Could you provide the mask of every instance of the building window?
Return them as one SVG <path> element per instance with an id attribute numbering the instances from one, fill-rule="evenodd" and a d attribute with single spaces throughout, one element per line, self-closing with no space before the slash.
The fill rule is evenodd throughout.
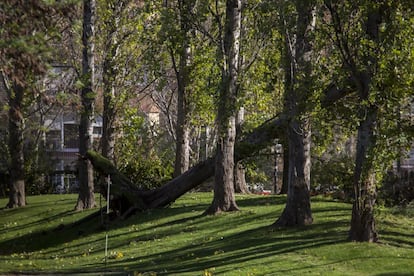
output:
<path id="1" fill-rule="evenodd" d="M 64 124 L 64 147 L 67 148 L 79 148 L 79 126 L 76 124 Z"/>
<path id="2" fill-rule="evenodd" d="M 93 129 L 93 134 L 98 135 L 102 135 L 102 127 L 100 127 L 94 126 Z"/>
<path id="3" fill-rule="evenodd" d="M 49 130 L 46 134 L 46 144 L 47 150 L 56 150 L 60 149 L 61 145 L 61 131 L 59 130 Z"/>

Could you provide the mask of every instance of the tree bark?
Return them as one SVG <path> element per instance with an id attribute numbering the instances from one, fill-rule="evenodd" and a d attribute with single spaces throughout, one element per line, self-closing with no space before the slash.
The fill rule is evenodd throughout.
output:
<path id="1" fill-rule="evenodd" d="M 8 123 L 9 135 L 8 142 L 10 158 L 10 184 L 9 201 L 6 207 L 11 208 L 21 207 L 26 205 L 25 190 L 25 175 L 24 162 L 23 139 L 24 121 L 22 111 L 24 92 L 24 87 L 16 83 L 14 83 L 12 88 L 7 89 L 9 105 L 8 118 Z"/>
<path id="2" fill-rule="evenodd" d="M 245 176 L 245 169 L 242 163 L 240 161 L 235 164 L 234 173 L 234 188 L 236 193 L 247 194 L 251 193 L 250 192 L 248 189 Z"/>
<path id="3" fill-rule="evenodd" d="M 367 55 L 363 56 L 363 69 L 351 68 L 358 91 L 359 97 L 361 102 L 368 102 L 367 106 L 361 105 L 359 124 L 357 138 L 357 147 L 353 183 L 355 201 L 354 199 L 349 235 L 349 239 L 353 241 L 364 242 L 377 242 L 378 236 L 375 225 L 374 212 L 374 207 L 376 199 L 376 176 L 374 168 L 374 160 L 373 156 L 376 145 L 375 133 L 378 113 L 378 109 L 375 103 L 370 103 L 371 86 L 375 68 L 378 63 L 376 53 L 369 50 Z M 381 6 L 377 6 L 368 12 L 365 24 L 367 37 L 377 47 L 379 47 L 379 26 L 382 22 L 381 13 Z"/>
<path id="4" fill-rule="evenodd" d="M 185 0 L 179 1 L 180 19 L 181 20 L 180 25 L 183 38 L 180 50 L 179 70 L 176 72 L 177 76 L 178 89 L 177 102 L 176 142 L 175 163 L 174 172 L 174 176 L 178 176 L 188 170 L 189 166 L 190 153 L 189 122 L 190 102 L 188 99 L 189 95 L 189 69 L 191 53 L 190 42 L 190 34 L 191 28 L 190 15 L 193 4 L 193 1 Z"/>
<path id="5" fill-rule="evenodd" d="M 245 169 L 242 162 L 238 161 L 239 162 L 235 162 L 234 171 L 234 189 L 236 193 L 237 193 L 247 194 L 251 192 L 248 189 L 245 176 Z M 244 121 L 244 109 L 242 106 L 237 113 L 236 122 L 236 137 L 238 140 L 242 132 L 242 125 Z"/>
<path id="6" fill-rule="evenodd" d="M 81 96 L 82 108 L 80 117 L 79 134 L 79 152 L 80 156 L 85 156 L 88 150 L 92 149 L 92 123 L 94 112 L 94 99 L 95 97 L 93 88 L 94 78 L 94 27 L 96 7 L 95 0 L 83 0 L 83 28 L 82 41 L 83 45 L 82 66 L 82 76 L 83 86 L 81 92 Z M 80 158 L 78 163 L 79 173 L 79 197 L 75 209 L 80 210 L 92 208 L 96 206 L 94 195 L 94 183 L 93 168 L 91 163 L 88 159 Z"/>
<path id="7" fill-rule="evenodd" d="M 375 173 L 371 170 L 372 162 L 367 158 L 374 145 L 374 129 L 375 129 L 377 113 L 374 107 L 367 110 L 367 114 L 366 119 L 362 121 L 358 129 L 357 148 L 354 175 L 354 186 L 355 200 L 353 204 L 351 223 L 351 227 L 349 233 L 349 240 L 363 242 L 361 241 L 375 242 L 379 239 L 376 231 L 374 215 L 374 207 L 376 199 L 376 194 Z"/>
<path id="8" fill-rule="evenodd" d="M 284 210 L 280 218 L 275 222 L 274 226 L 281 227 L 288 226 L 307 225 L 312 224 L 313 220 L 310 204 L 310 139 L 309 122 L 296 122 L 291 123 L 289 130 L 289 154 L 288 177 L 288 183 L 287 202 Z"/>
<path id="9" fill-rule="evenodd" d="M 106 41 L 104 50 L 103 73 L 102 77 L 103 79 L 103 123 L 101 143 L 102 145 L 102 155 L 104 156 L 113 162 L 115 162 L 115 155 L 114 151 L 115 143 L 115 132 L 114 127 L 116 115 L 115 106 L 115 80 L 116 72 L 114 66 L 114 61 L 118 48 L 115 36 L 116 34 L 117 19 L 113 18 L 112 25 L 108 26 Z"/>
<path id="10" fill-rule="evenodd" d="M 224 38 L 222 41 L 220 58 L 222 65 L 222 78 L 220 87 L 219 104 L 217 117 L 218 129 L 218 142 L 216 152 L 214 186 L 214 197 L 211 206 L 206 210 L 205 214 L 214 214 L 222 212 L 239 210 L 235 200 L 234 189 L 234 148 L 236 136 L 236 112 L 237 114 L 236 104 L 238 85 L 239 56 L 240 48 L 241 16 L 241 0 L 226 0 L 226 19 L 224 29 Z"/>
<path id="11" fill-rule="evenodd" d="M 285 45 L 286 77 L 285 84 L 286 90 L 285 107 L 285 111 L 291 119 L 287 130 L 288 136 L 288 184 L 287 203 L 281 216 L 273 225 L 279 227 L 312 224 L 313 220 L 310 205 L 310 141 L 311 135 L 309 117 L 303 104 L 311 92 L 308 90 L 312 87 L 311 78 L 311 64 L 309 56 L 312 52 L 312 45 L 310 44 L 309 33 L 313 31 L 314 27 L 315 13 L 313 4 L 307 2 L 295 1 L 297 16 L 293 28 L 285 24 Z"/>

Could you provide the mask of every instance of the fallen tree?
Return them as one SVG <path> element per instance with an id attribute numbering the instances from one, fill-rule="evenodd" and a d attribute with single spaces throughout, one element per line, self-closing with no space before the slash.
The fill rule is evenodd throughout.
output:
<path id="1" fill-rule="evenodd" d="M 119 215 L 126 217 L 134 211 L 143 211 L 149 209 L 160 208 L 168 206 L 185 193 L 198 186 L 209 178 L 214 175 L 214 156 L 208 159 L 199 163 L 181 175 L 168 182 L 159 188 L 151 190 L 146 190 L 139 187 L 139 183 L 133 183 L 114 166 L 110 161 L 94 151 L 88 151 L 85 157 L 91 161 L 96 171 L 103 176 L 110 176 L 111 184 L 110 188 L 111 192 L 110 208 Z M 272 144 L 277 137 L 283 132 L 288 121 L 286 115 L 282 114 L 267 121 L 252 131 L 244 135 L 240 141 L 236 142 L 235 149 L 235 160 L 239 161 Z M 106 197 L 107 190 L 104 183 L 101 194 Z"/>
<path id="2" fill-rule="evenodd" d="M 111 195 L 110 208 L 119 215 L 125 217 L 135 211 L 141 211 L 168 206 L 181 196 L 192 189 L 200 185 L 209 178 L 214 175 L 214 156 L 206 160 L 199 163 L 181 175 L 168 182 L 159 188 L 151 190 L 146 190 L 139 187 L 139 183 L 133 183 L 116 168 L 110 161 L 94 151 L 88 151 L 85 157 L 91 161 L 96 171 L 102 175 L 111 177 Z M 242 137 L 235 145 L 235 162 L 242 160 L 273 144 L 277 138 L 282 137 L 286 130 L 289 122 L 289 116 L 285 113 L 281 113 L 265 122 L 248 133 L 242 135 Z M 326 107 L 355 91 L 353 86 L 348 79 L 342 90 L 333 84 L 326 89 L 324 97 L 321 100 L 322 107 Z M 104 183 L 101 194 L 106 197 L 106 188 Z"/>

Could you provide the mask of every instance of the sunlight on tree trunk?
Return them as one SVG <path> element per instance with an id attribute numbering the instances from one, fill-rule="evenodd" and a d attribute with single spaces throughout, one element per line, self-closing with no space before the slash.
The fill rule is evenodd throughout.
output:
<path id="1" fill-rule="evenodd" d="M 82 110 L 81 110 L 79 130 L 79 152 L 80 156 L 79 163 L 79 197 L 75 209 L 80 210 L 92 208 L 96 206 L 94 195 L 94 184 L 93 167 L 90 161 L 84 158 L 88 150 L 92 149 L 92 121 L 94 110 L 94 64 L 94 41 L 93 43 L 94 33 L 95 13 L 96 5 L 95 0 L 84 0 L 83 3 L 84 7 L 83 16 L 83 28 L 82 41 L 83 45 L 82 68 L 82 76 L 83 86 L 81 92 Z"/>

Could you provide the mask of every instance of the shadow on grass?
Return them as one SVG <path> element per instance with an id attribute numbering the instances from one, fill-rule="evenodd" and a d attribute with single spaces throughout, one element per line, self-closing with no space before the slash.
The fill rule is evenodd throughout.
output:
<path id="1" fill-rule="evenodd" d="M 341 243 L 345 242 L 345 233 L 332 230 L 338 226 L 338 222 L 333 223 L 326 223 L 312 226 L 295 228 L 273 230 L 269 227 L 265 226 L 243 231 L 239 233 L 222 237 L 212 240 L 206 240 L 196 241 L 189 245 L 151 255 L 139 256 L 132 259 L 125 260 L 121 260 L 111 264 L 110 268 L 117 269 L 127 267 L 135 271 L 153 271 L 155 266 L 158 273 L 169 272 L 166 274 L 175 273 L 194 272 L 212 267 L 240 264 L 256 259 L 261 259 L 300 250 L 308 249 L 321 246 Z M 321 236 L 321 232 L 326 233 Z"/>
<path id="2" fill-rule="evenodd" d="M 305 227 L 291 228 L 273 230 L 268 226 L 257 227 L 234 234 L 221 237 L 199 237 L 190 244 L 172 249 L 161 250 L 159 253 L 149 254 L 113 261 L 108 264 L 108 269 L 121 271 L 126 267 L 135 271 L 153 271 L 155 266 L 158 272 L 166 271 L 175 273 L 197 271 L 201 268 L 206 268 L 231 264 L 242 264 L 247 261 L 319 246 L 345 242 L 346 232 L 338 232 L 338 226 L 347 225 L 349 220 L 339 220 L 320 223 Z M 111 250 L 124 246 L 133 246 L 143 241 L 151 241 L 188 233 L 190 238 L 191 233 L 211 226 L 212 217 L 206 217 L 201 215 L 207 206 L 205 203 L 197 205 L 179 206 L 160 210 L 153 210 L 137 214 L 127 220 L 114 223 L 108 227 L 112 230 L 133 225 L 139 225 L 173 216 L 179 217 L 161 224 L 159 223 L 150 224 L 132 233 L 123 232 L 112 236 Z M 79 224 L 73 225 L 56 226 L 44 229 L 5 241 L 0 242 L 0 255 L 47 250 L 47 254 L 60 253 L 58 249 L 54 248 L 79 238 L 88 238 L 70 247 L 65 247 L 70 253 L 65 254 L 66 258 L 78 255 L 81 248 L 91 242 L 104 244 L 104 235 L 96 235 L 94 242 L 89 236 L 106 231 L 101 227 L 100 216 Z M 267 219 L 271 216 L 277 219 L 277 213 L 272 211 L 262 214 L 258 214 L 242 211 L 235 216 L 231 215 L 231 223 L 218 225 L 216 229 L 211 229 L 217 233 L 222 233 L 239 225 L 250 224 L 254 221 L 259 221 Z M 278 210 L 285 204 L 285 198 L 272 196 L 258 196 L 254 197 L 239 198 L 237 202 L 242 209 L 254 206 L 270 205 L 270 211 L 273 206 L 279 205 Z M 344 208 L 336 206 L 324 208 L 315 208 L 315 213 L 321 216 L 328 212 L 345 211 L 350 212 L 345 204 Z M 28 225 L 41 224 L 50 220 L 57 220 L 72 214 L 72 212 L 63 212 L 50 218 L 33 222 Z M 84 271 L 95 271 L 100 269 L 96 264 L 92 264 L 88 267 L 84 267 Z M 224 223 L 226 217 L 222 217 Z"/>
<path id="3" fill-rule="evenodd" d="M 0 234 L 11 231 L 29 232 L 23 235 L 18 235 L 14 238 L 6 240 L 0 241 L 0 255 L 6 255 L 33 252 L 59 246 L 80 238 L 85 238 L 100 233 L 104 232 L 108 229 L 113 230 L 120 228 L 127 227 L 132 224 L 143 224 L 152 221 L 156 221 L 162 218 L 179 214 L 188 213 L 189 207 L 175 207 L 177 208 L 160 209 L 139 213 L 123 221 L 119 220 L 109 223 L 108 228 L 103 225 L 100 214 L 93 216 L 94 213 L 70 224 L 59 224 L 60 220 L 65 219 L 78 213 L 74 211 L 65 211 L 54 215 L 50 217 L 40 219 L 29 223 L 11 227 L 0 230 Z M 163 225 L 155 224 L 148 229 L 159 227 L 183 223 L 192 219 L 192 216 L 174 221 L 168 222 Z M 205 206 L 192 207 L 193 211 L 201 214 Z M 31 232 L 29 228 L 41 225 L 44 225 L 41 230 Z M 75 247 L 80 247 L 85 244 L 78 243 Z M 194 218 L 201 217 L 201 215 L 196 215 Z M 149 236 L 147 240 L 152 240 Z M 71 247 L 66 247 L 66 249 L 71 249 Z M 54 251 L 48 251 L 50 254 Z"/>

